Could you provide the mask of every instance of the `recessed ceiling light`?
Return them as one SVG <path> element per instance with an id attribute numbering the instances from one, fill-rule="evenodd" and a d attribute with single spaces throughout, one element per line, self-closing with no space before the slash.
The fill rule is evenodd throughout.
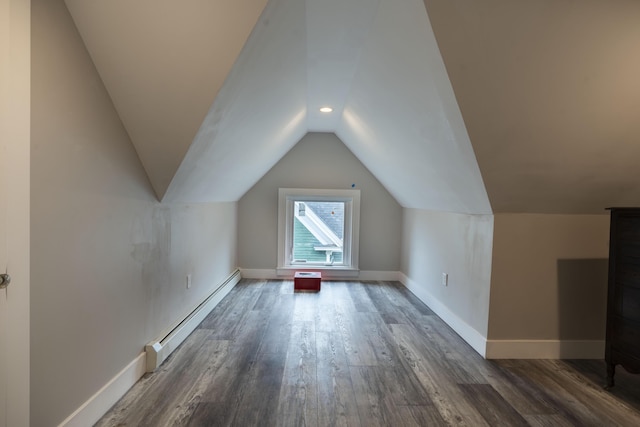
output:
<path id="1" fill-rule="evenodd" d="M 329 113 L 333 111 L 333 108 L 329 107 L 322 107 L 321 109 L 320 107 L 320 112 L 325 113 Z"/>

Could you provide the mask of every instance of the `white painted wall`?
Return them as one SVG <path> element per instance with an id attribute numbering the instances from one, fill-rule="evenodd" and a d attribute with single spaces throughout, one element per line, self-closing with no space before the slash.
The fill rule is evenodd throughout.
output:
<path id="1" fill-rule="evenodd" d="M 62 1 L 36 0 L 32 2 L 32 104 L 31 273 L 32 277 L 31 320 L 31 426 L 55 426 L 67 417 L 143 351 L 143 346 L 184 315 L 236 267 L 236 204 L 167 205 L 158 203 L 142 166 Z M 186 276 L 192 273 L 192 289 L 186 289 Z"/>
<path id="2" fill-rule="evenodd" d="M 604 340 L 606 321 L 606 302 L 609 229 L 609 215 L 496 214 L 495 226 L 489 331 L 489 338 L 495 340 Z"/>
<path id="3" fill-rule="evenodd" d="M 246 269 L 276 269 L 277 260 L 278 188 L 309 188 L 350 189 L 353 183 L 361 192 L 360 247 L 359 270 L 398 271 L 400 264 L 399 256 L 402 215 L 402 208 L 378 181 L 357 159 L 333 133 L 309 133 L 292 149 L 253 187 L 238 201 L 238 258 L 240 267 Z"/>
<path id="4" fill-rule="evenodd" d="M 9 287 L 0 291 L 0 426 L 29 426 L 29 297 L 30 289 L 29 266 L 29 166 L 30 110 L 30 2 L 26 0 L 0 0 L 0 225 L 0 273 L 8 272 L 13 278 Z"/>
<path id="5" fill-rule="evenodd" d="M 403 209 L 402 252 L 401 270 L 406 285 L 475 348 L 482 354 L 483 342 L 487 335 L 489 308 L 493 230 L 493 215 L 472 215 L 434 212 L 412 209 Z M 442 285 L 442 273 L 448 273 L 448 286 Z"/>

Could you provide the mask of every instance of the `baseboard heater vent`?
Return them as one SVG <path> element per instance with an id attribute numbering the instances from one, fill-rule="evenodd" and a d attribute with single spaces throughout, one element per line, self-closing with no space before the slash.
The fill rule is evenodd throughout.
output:
<path id="1" fill-rule="evenodd" d="M 152 372 L 161 365 L 164 360 L 186 339 L 213 309 L 241 279 L 241 271 L 237 269 L 226 279 L 201 303 L 190 313 L 186 317 L 180 321 L 165 334 L 145 346 L 146 358 L 146 372 Z"/>

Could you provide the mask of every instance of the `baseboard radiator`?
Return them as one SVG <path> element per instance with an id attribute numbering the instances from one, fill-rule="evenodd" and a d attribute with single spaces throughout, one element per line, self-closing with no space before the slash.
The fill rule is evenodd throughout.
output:
<path id="1" fill-rule="evenodd" d="M 146 372 L 152 372 L 161 365 L 164 360 L 187 338 L 212 310 L 241 279 L 241 271 L 237 269 L 227 278 L 201 303 L 190 313 L 173 327 L 156 339 L 145 346 L 146 358 Z"/>

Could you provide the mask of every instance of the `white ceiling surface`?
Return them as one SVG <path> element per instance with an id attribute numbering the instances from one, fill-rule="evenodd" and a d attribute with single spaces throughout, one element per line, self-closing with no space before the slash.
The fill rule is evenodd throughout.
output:
<path id="1" fill-rule="evenodd" d="M 553 0 L 531 1 L 496 0 L 424 0 L 471 138 L 494 212 L 603 213 L 606 206 L 638 206 L 640 202 L 640 3 L 634 0 Z"/>
<path id="2" fill-rule="evenodd" d="M 306 1 L 307 55 L 307 120 L 309 131 L 316 132 L 335 132 L 341 120 L 344 106 L 349 95 L 354 76 L 357 68 L 361 49 L 368 36 L 370 28 L 376 17 L 380 0 L 324 0 L 324 1 Z M 318 111 L 321 107 L 331 105 L 335 109 L 331 115 Z"/>
<path id="3" fill-rule="evenodd" d="M 181 1 L 159 0 L 65 0 L 66 4 L 122 121 L 129 134 L 158 197 L 162 197 L 191 144 L 206 114 L 268 0 L 187 0 Z"/>
<path id="4" fill-rule="evenodd" d="M 230 71 L 222 63 L 221 70 L 207 71 L 212 81 L 196 76 L 167 76 L 164 80 L 154 79 L 135 95 L 120 89 L 137 87 L 144 75 L 152 73 L 166 59 L 144 54 L 144 43 L 128 39 L 141 36 L 131 31 L 124 37 L 113 37 L 105 30 L 118 27 L 116 18 L 128 14 L 129 2 L 106 0 L 94 2 L 66 1 L 157 192 L 161 199 L 169 179 L 174 178 L 163 200 L 186 202 L 236 201 L 250 188 L 308 131 L 335 132 L 404 207 L 471 213 L 492 212 L 475 158 L 436 44 L 423 2 L 414 0 L 270 0 Z M 205 49 L 208 36 L 217 41 L 221 34 L 182 31 L 191 25 L 187 19 L 176 20 L 167 15 L 152 12 L 153 18 L 140 21 L 139 26 L 175 28 L 175 33 L 190 35 L 199 49 Z M 177 117 L 169 117 L 170 111 L 188 104 L 188 129 L 192 130 L 194 117 L 199 119 L 197 136 L 169 134 L 166 143 L 159 144 L 136 129 L 159 133 L 158 128 L 171 128 L 184 119 L 185 111 L 175 111 Z M 179 2 L 199 17 L 220 10 L 239 15 L 234 2 L 225 0 L 223 9 L 211 9 L 207 1 Z M 183 92 L 185 79 L 209 90 L 210 102 L 186 102 L 197 94 Z M 197 56 L 181 58 L 180 69 L 200 69 L 205 61 Z M 169 85 L 184 98 L 178 107 L 165 94 Z M 126 43 L 141 46 L 134 54 L 119 53 Z M 319 106 L 330 105 L 335 111 L 327 116 L 318 112 Z M 228 74 L 221 89 L 216 85 L 223 70 Z M 101 23 L 102 9 L 114 11 Z M 122 106 L 129 102 L 144 112 Z M 154 173 L 156 165 L 162 173 Z"/>
<path id="5" fill-rule="evenodd" d="M 306 51 L 305 4 L 298 0 L 277 0 L 268 4 L 205 119 L 191 147 L 170 186 L 164 200 L 171 202 L 210 202 L 238 200 L 307 133 L 306 114 L 307 107 L 306 84 Z"/>
<path id="6" fill-rule="evenodd" d="M 377 16 L 364 43 L 358 68 L 337 134 L 351 150 L 394 196 L 402 206 L 422 209 L 468 213 L 491 213 L 491 209 L 476 160 L 423 4 L 420 0 L 381 1 Z"/>

